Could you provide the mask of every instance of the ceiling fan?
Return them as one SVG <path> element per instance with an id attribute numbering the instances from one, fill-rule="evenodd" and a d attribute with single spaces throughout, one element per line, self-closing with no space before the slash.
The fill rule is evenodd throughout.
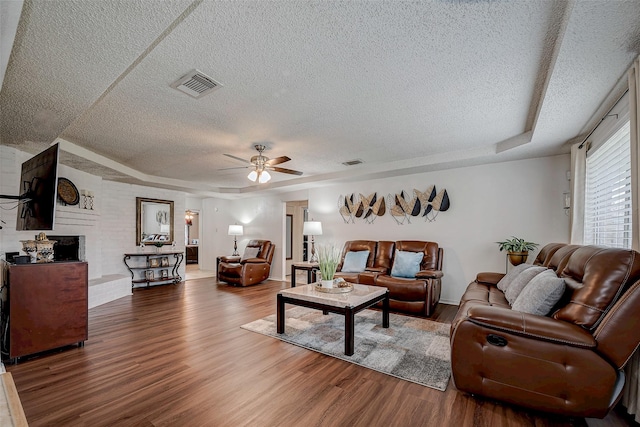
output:
<path id="1" fill-rule="evenodd" d="M 253 168 L 248 177 L 251 181 L 255 182 L 256 180 L 260 183 L 266 183 L 271 179 L 271 175 L 269 174 L 269 170 L 277 172 L 295 175 L 302 175 L 304 172 L 274 166 L 291 160 L 288 156 L 282 156 L 272 159 L 270 159 L 262 154 L 267 146 L 260 144 L 255 144 L 254 148 L 258 151 L 258 155 L 254 156 L 248 161 L 230 154 L 224 154 L 224 155 L 243 162 L 251 164 L 243 168 Z M 231 170 L 236 168 L 227 168 Z"/>

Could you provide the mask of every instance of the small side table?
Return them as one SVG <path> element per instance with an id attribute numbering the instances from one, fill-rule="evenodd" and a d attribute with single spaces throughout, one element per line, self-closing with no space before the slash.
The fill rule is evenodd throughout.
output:
<path id="1" fill-rule="evenodd" d="M 307 284 L 314 283 L 317 281 L 316 271 L 317 272 L 319 268 L 319 263 L 300 262 L 302 263 L 292 263 L 291 268 L 291 286 L 292 288 L 296 286 L 296 270 L 302 270 L 307 271 Z"/>

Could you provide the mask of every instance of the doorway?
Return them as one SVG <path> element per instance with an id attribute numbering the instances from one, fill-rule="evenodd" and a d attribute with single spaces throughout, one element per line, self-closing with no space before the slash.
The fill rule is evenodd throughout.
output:
<path id="1" fill-rule="evenodd" d="M 306 257 L 307 252 L 306 245 L 307 236 L 303 236 L 303 223 L 307 220 L 308 204 L 306 199 L 301 201 L 296 201 L 286 202 L 285 257 L 286 261 L 285 266 L 286 275 L 290 280 L 291 264 L 308 260 Z"/>
<path id="2" fill-rule="evenodd" d="M 200 238 L 200 220 L 199 211 L 190 209 L 185 211 L 185 226 L 184 230 L 185 252 L 185 279 L 187 280 L 205 277 L 210 277 L 214 276 L 214 272 L 204 271 L 199 270 L 199 262 L 200 256 L 199 252 Z"/>

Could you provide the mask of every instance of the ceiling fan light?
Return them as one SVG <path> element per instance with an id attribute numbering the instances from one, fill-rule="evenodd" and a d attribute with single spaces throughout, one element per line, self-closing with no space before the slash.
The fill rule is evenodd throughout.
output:
<path id="1" fill-rule="evenodd" d="M 248 176 L 248 179 L 254 182 L 255 182 L 258 177 L 258 172 L 257 174 L 256 170 L 254 170 L 250 172 Z"/>
<path id="2" fill-rule="evenodd" d="M 271 178 L 270 174 L 267 172 L 269 171 L 263 170 L 259 177 L 259 183 L 264 183 L 268 182 Z"/>

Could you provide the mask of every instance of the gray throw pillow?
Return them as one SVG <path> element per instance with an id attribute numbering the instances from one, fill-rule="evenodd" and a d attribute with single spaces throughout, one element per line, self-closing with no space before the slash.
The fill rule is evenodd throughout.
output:
<path id="1" fill-rule="evenodd" d="M 546 267 L 537 266 L 533 266 L 522 271 L 516 278 L 515 277 L 507 289 L 504 293 L 506 298 L 510 305 L 514 303 L 521 292 L 530 281 L 536 276 L 547 269 Z"/>
<path id="2" fill-rule="evenodd" d="M 502 291 L 505 292 L 511 283 L 520 273 L 529 268 L 533 265 L 524 263 L 514 267 L 509 271 L 506 274 L 497 284 L 497 288 Z"/>
<path id="3" fill-rule="evenodd" d="M 560 278 L 551 270 L 547 270 L 537 275 L 527 284 L 513 304 L 512 309 L 518 311 L 542 316 L 546 316 L 563 295 L 566 287 L 564 279 Z"/>
<path id="4" fill-rule="evenodd" d="M 241 258 L 241 262 L 247 259 L 256 258 L 261 248 L 257 247 L 246 247 L 244 252 Z"/>

